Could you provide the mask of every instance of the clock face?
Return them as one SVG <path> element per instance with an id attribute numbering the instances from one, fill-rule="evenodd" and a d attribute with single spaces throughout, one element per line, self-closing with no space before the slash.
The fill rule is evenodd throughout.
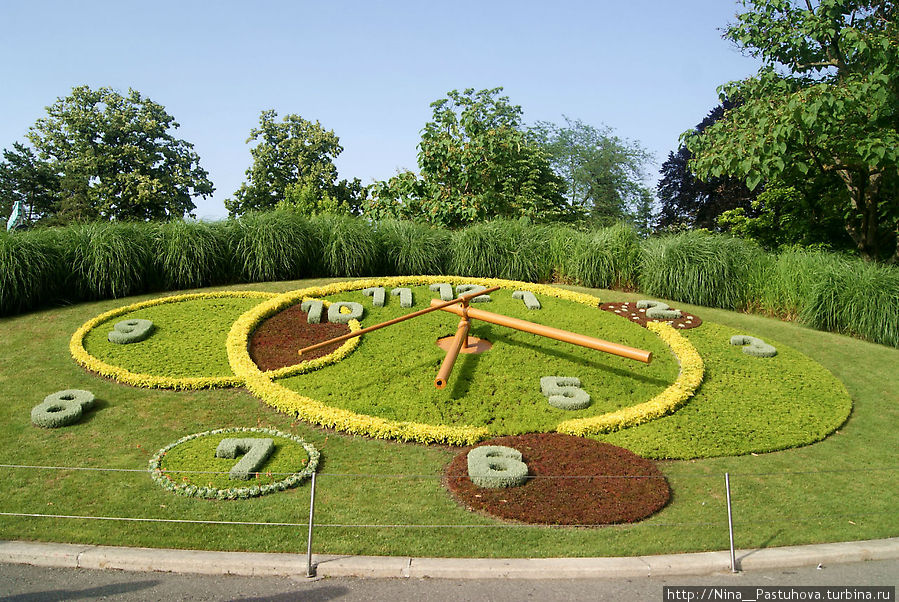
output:
<path id="1" fill-rule="evenodd" d="M 690 331 L 698 317 L 684 314 L 682 329 L 653 322 L 641 328 L 640 308 L 618 303 L 601 307 L 596 297 L 536 284 L 454 277 L 413 276 L 345 282 L 275 294 L 249 291 L 220 291 L 159 297 L 112 309 L 85 322 L 73 333 L 69 347 L 74 359 L 90 371 L 133 386 L 181 389 L 243 387 L 267 404 L 302 421 L 352 434 L 405 441 L 467 445 L 495 436 L 552 431 L 600 438 L 650 457 L 687 458 L 770 451 L 817 442 L 845 422 L 852 403 L 842 384 L 823 366 L 782 342 L 754 340 L 751 333 L 708 322 Z M 428 307 L 439 294 L 429 288 L 440 281 L 456 284 L 501 285 L 488 303 L 472 303 L 472 308 L 578 333 L 652 352 L 650 365 L 473 319 L 471 334 L 493 343 L 489 352 L 459 356 L 443 390 L 433 384 L 446 353 L 435 342 L 457 331 L 459 316 L 439 310 L 300 357 L 297 349 Z M 109 340 L 118 322 L 152 320 L 152 334 L 141 341 L 123 345 Z M 328 323 L 327 315 L 339 301 L 359 305 L 363 315 L 344 324 Z M 303 301 L 321 304 L 324 321 L 310 326 Z M 363 289 L 384 287 L 383 308 Z M 271 354 L 253 354 L 255 345 L 283 345 Z M 541 308 L 513 294 L 517 291 L 533 292 Z M 390 293 L 396 289 L 408 289 L 411 301 Z M 774 357 L 765 344 L 777 347 Z"/>
<path id="2" fill-rule="evenodd" d="M 563 421 L 602 415 L 647 401 L 668 388 L 678 377 L 679 365 L 670 348 L 653 332 L 598 307 L 598 299 L 586 296 L 587 304 L 562 297 L 571 295 L 560 289 L 538 289 L 535 295 L 541 309 L 530 309 L 523 299 L 513 297 L 514 285 L 490 294 L 490 301 L 473 303 L 472 307 L 653 352 L 653 362 L 647 364 L 473 319 L 469 335 L 490 341 L 492 348 L 480 354 L 460 354 L 444 389 L 437 389 L 433 382 L 446 353 L 436 342 L 456 332 L 460 317 L 440 310 L 363 335 L 357 347 L 338 362 L 298 375 L 271 379 L 264 398 L 295 395 L 348 416 L 365 417 L 390 423 L 412 423 L 434 427 L 475 428 L 484 436 L 554 431 Z M 348 302 L 363 304 L 362 328 L 427 308 L 438 295 L 427 283 L 398 285 L 385 281 L 386 301 L 383 307 L 374 306 L 374 297 L 363 294 L 362 287 L 371 287 L 374 281 L 365 281 L 356 289 L 317 297 L 325 303 Z M 544 377 L 576 378 L 590 403 L 580 409 L 563 409 L 550 404 L 540 387 Z M 402 308 L 400 296 L 389 294 L 393 288 L 410 288 L 413 306 Z"/>

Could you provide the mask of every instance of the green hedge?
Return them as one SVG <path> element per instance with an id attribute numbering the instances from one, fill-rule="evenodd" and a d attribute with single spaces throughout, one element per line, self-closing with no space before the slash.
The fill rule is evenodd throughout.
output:
<path id="1" fill-rule="evenodd" d="M 830 253 L 797 249 L 773 255 L 744 240 L 700 230 L 641 241 L 633 229 L 624 225 L 584 232 L 566 226 L 533 224 L 523 220 L 499 220 L 478 224 L 453 232 L 402 221 L 371 222 L 366 219 L 328 215 L 306 218 L 288 211 L 250 213 L 238 219 L 209 223 L 176 220 L 158 224 L 109 222 L 0 234 L 0 315 L 10 315 L 47 305 L 126 296 L 151 291 L 174 290 L 224 284 L 331 276 L 450 274 L 540 282 L 560 282 L 590 287 L 636 289 L 651 297 L 735 310 L 758 311 L 800 321 L 815 328 L 847 333 L 883 344 L 899 346 L 899 269 Z"/>

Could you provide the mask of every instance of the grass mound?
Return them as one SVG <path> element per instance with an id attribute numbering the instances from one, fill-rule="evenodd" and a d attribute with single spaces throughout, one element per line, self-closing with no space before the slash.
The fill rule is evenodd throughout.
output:
<path id="1" fill-rule="evenodd" d="M 229 366 L 225 342 L 232 324 L 240 315 L 270 296 L 264 293 L 240 293 L 199 294 L 168 298 L 164 297 L 115 310 L 86 323 L 74 336 L 71 345 L 77 360 L 87 368 L 129 384 L 140 386 L 157 386 L 181 388 L 177 381 L 189 379 L 208 379 L 206 386 L 225 386 L 237 384 Z M 107 339 L 116 322 L 130 319 L 150 320 L 154 325 L 153 335 L 141 342 L 127 345 L 114 344 Z"/>
<path id="2" fill-rule="evenodd" d="M 271 429 L 253 428 L 226 428 L 186 436 L 160 450 L 150 461 L 150 471 L 154 481 L 169 491 L 190 497 L 218 499 L 244 499 L 281 491 L 294 487 L 313 473 L 318 465 L 319 453 L 315 448 L 298 437 Z M 271 445 L 268 455 L 248 477 L 250 482 L 244 483 L 247 479 L 234 479 L 233 469 L 238 460 L 222 456 L 217 450 L 225 439 L 237 439 L 248 440 L 265 438 Z"/>
<path id="3" fill-rule="evenodd" d="M 506 520 L 549 525 L 595 525 L 636 522 L 653 514 L 666 505 L 670 497 L 670 489 L 665 478 L 652 461 L 640 457 L 625 449 L 604 443 L 556 433 L 545 433 L 496 438 L 482 444 L 511 447 L 521 453 L 529 475 L 526 483 L 517 487 L 490 489 L 476 486 L 467 475 L 468 448 L 454 458 L 445 471 L 445 484 L 457 501 L 468 509 Z"/>
<path id="4" fill-rule="evenodd" d="M 852 402 L 843 384 L 824 367 L 787 345 L 765 339 L 776 346 L 779 354 L 771 358 L 756 358 L 743 353 L 741 347 L 730 345 L 730 338 L 743 332 L 706 321 L 700 328 L 686 330 L 682 333 L 696 348 L 704 360 L 706 373 L 703 383 L 691 400 L 675 413 L 643 425 L 596 437 L 601 440 L 628 448 L 645 457 L 684 459 L 768 452 L 807 445 L 821 440 L 845 423 L 852 408 Z"/>

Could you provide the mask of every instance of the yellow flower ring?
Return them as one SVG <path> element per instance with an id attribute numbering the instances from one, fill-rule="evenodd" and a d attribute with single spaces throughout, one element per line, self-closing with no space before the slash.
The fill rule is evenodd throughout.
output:
<path id="1" fill-rule="evenodd" d="M 680 365 L 680 372 L 675 382 L 647 402 L 594 417 L 568 420 L 558 424 L 557 432 L 581 436 L 615 431 L 639 425 L 672 413 L 681 407 L 692 397 L 702 381 L 704 374 L 704 364 L 702 358 L 691 343 L 667 323 L 661 322 L 648 322 L 647 328 L 658 335 L 672 350 Z"/>
<path id="2" fill-rule="evenodd" d="M 96 316 L 79 327 L 70 339 L 69 347 L 72 357 L 81 365 L 91 371 L 125 384 L 141 387 L 183 390 L 213 388 L 237 387 L 244 385 L 244 379 L 239 376 L 186 377 L 171 377 L 133 372 L 119 366 L 112 365 L 89 353 L 84 346 L 84 339 L 91 330 L 117 317 L 146 308 L 166 304 L 202 299 L 231 298 L 246 298 L 267 301 L 277 297 L 277 294 L 257 291 L 219 291 L 215 292 L 186 294 L 161 297 L 117 308 Z M 304 365 L 290 366 L 267 372 L 274 378 L 296 374 L 337 361 L 336 355 L 340 354 L 342 359 L 359 343 L 355 338 L 349 350 L 342 347 L 330 355 L 319 358 Z M 356 319 L 348 323 L 351 330 L 357 330 L 361 327 Z"/>
<path id="3" fill-rule="evenodd" d="M 601 301 L 596 297 L 545 285 L 498 279 L 471 278 L 452 276 L 413 276 L 359 280 L 303 289 L 286 293 L 249 310 L 236 321 L 228 335 L 227 344 L 228 357 L 232 371 L 242 379 L 250 392 L 278 410 L 296 416 L 304 421 L 349 433 L 384 439 L 456 445 L 470 445 L 489 436 L 487 427 L 438 425 L 384 419 L 330 406 L 300 394 L 277 383 L 273 380 L 285 374 L 261 371 L 249 356 L 248 341 L 252 332 L 265 318 L 303 299 L 316 298 L 377 286 L 392 287 L 407 285 L 425 285 L 443 282 L 454 284 L 478 284 L 489 287 L 497 286 L 522 290 L 597 307 Z M 664 391 L 649 401 L 632 407 L 588 419 L 565 421 L 558 425 L 559 431 L 582 435 L 634 426 L 672 412 L 681 406 L 691 397 L 702 380 L 703 362 L 692 345 L 667 324 L 656 324 L 651 328 L 672 350 L 681 365 L 680 373 L 676 381 Z M 348 343 L 329 356 L 311 363 L 302 370 L 307 371 L 340 360 L 349 353 Z M 350 340 L 358 342 L 358 337 Z"/>

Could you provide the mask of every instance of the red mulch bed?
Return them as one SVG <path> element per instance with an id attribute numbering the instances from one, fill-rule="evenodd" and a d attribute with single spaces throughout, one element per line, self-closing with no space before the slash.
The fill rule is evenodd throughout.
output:
<path id="1" fill-rule="evenodd" d="M 530 479 L 522 486 L 501 489 L 481 488 L 474 485 L 467 475 L 467 448 L 453 459 L 445 470 L 445 483 L 455 498 L 469 509 L 503 519 L 535 524 L 560 525 L 593 525 L 636 522 L 649 516 L 665 506 L 671 496 L 667 481 L 653 462 L 622 448 L 593 440 L 556 433 L 540 433 L 496 438 L 478 445 L 502 445 L 518 450 L 529 469 Z M 551 476 L 568 478 L 542 478 Z"/>
<path id="2" fill-rule="evenodd" d="M 297 364 L 329 354 L 339 348 L 342 342 L 335 343 L 307 353 L 300 357 L 298 353 L 299 349 L 350 332 L 349 327 L 345 324 L 327 323 L 311 324 L 307 323 L 307 313 L 301 310 L 300 305 L 295 305 L 276 314 L 260 324 L 250 338 L 249 347 L 250 356 L 260 369 L 267 371 Z"/>
<path id="3" fill-rule="evenodd" d="M 611 312 L 640 325 L 645 327 L 648 322 L 668 322 L 676 329 L 685 329 L 694 328 L 701 325 L 702 321 L 699 317 L 682 311 L 682 317 L 674 320 L 660 320 L 656 319 L 650 320 L 646 318 L 645 309 L 637 309 L 636 303 L 605 303 L 600 305 L 600 309 Z"/>

